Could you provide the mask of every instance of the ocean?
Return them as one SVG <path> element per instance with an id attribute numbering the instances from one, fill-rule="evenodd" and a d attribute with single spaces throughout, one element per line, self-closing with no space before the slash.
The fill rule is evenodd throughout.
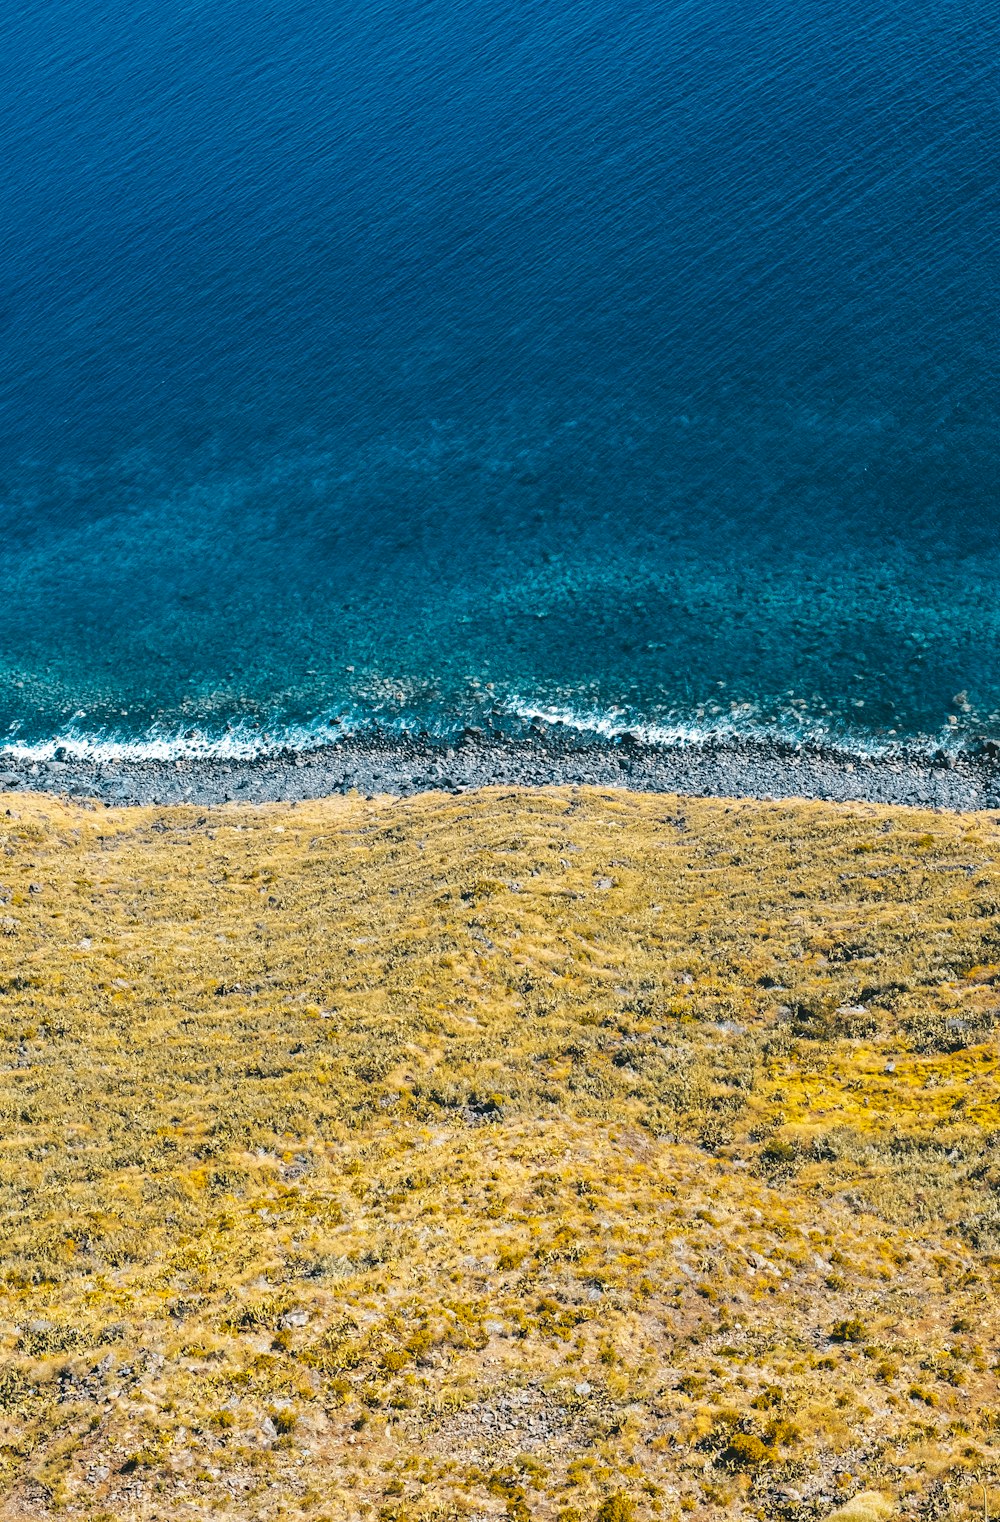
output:
<path id="1" fill-rule="evenodd" d="M 628 730 L 658 740 L 747 733 L 814 739 L 853 749 L 959 747 L 1000 733 L 999 10 L 967 0 L 660 0 L 384 0 L 380 3 L 88 0 L 23 7 L 5 2 L 0 78 L 0 748 L 45 756 L 59 746 L 124 754 L 265 750 L 370 726 L 446 735 L 469 725 L 519 728 L 538 715 L 605 738 Z"/>

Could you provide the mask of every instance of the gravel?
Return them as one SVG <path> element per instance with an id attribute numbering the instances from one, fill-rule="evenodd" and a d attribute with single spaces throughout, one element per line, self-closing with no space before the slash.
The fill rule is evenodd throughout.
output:
<path id="1" fill-rule="evenodd" d="M 593 742 L 557 725 L 543 728 L 529 738 L 469 732 L 458 742 L 369 730 L 307 752 L 280 751 L 249 760 L 202 756 L 181 760 L 95 760 L 70 758 L 56 762 L 24 762 L 0 751 L 0 786 L 88 798 L 110 804 L 207 804 L 305 800 L 340 793 L 408 795 L 428 791 L 461 792 L 491 785 L 531 786 L 575 784 L 702 796 L 772 799 L 798 798 L 895 804 L 957 810 L 1000 808 L 1000 760 L 993 745 L 959 753 L 911 754 L 902 749 L 885 756 L 868 757 L 827 747 L 744 739 L 652 747 L 628 736 L 616 742 Z"/>

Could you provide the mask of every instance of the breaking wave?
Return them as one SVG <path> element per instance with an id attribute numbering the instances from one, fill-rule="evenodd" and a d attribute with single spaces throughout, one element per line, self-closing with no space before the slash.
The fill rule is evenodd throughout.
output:
<path id="1" fill-rule="evenodd" d="M 235 723 L 215 732 L 207 728 L 153 729 L 143 735 L 123 735 L 108 729 L 90 732 L 73 725 L 46 739 L 0 743 L 0 762 L 21 767 L 55 761 L 121 765 L 203 760 L 251 764 L 284 755 L 314 753 L 349 738 L 427 742 L 445 745 L 466 736 L 526 738 L 547 734 L 572 735 L 579 746 L 630 743 L 657 749 L 737 745 L 748 742 L 818 749 L 860 759 L 887 759 L 904 755 L 912 760 L 978 750 L 977 739 L 948 728 L 934 735 L 881 738 L 857 731 L 849 732 L 793 714 L 774 724 L 750 715 L 706 720 L 675 715 L 653 721 L 625 708 L 574 708 L 567 704 L 537 702 L 515 695 L 494 703 L 487 715 L 472 713 L 461 718 L 408 714 L 392 717 L 361 710 L 322 715 L 304 724 Z"/>

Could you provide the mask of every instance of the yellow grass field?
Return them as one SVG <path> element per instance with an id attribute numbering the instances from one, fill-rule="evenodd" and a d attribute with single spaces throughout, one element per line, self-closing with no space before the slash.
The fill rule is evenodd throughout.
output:
<path id="1" fill-rule="evenodd" d="M 240 808 L 107 810 L 17 794 L 0 798 L 0 1517 L 175 1518 L 620 1522 L 666 1519 L 977 1518 L 1000 1511 L 1000 1089 L 994 1026 L 1000 1009 L 1000 815 L 956 816 L 861 806 L 709 801 L 570 788 Z"/>

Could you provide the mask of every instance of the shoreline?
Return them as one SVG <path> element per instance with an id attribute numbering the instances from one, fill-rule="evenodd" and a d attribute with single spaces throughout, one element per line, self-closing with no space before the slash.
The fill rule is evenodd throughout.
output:
<path id="1" fill-rule="evenodd" d="M 822 746 L 753 738 L 652 745 L 627 735 L 613 742 L 587 739 L 554 725 L 528 738 L 468 729 L 460 739 L 445 741 L 369 730 L 306 751 L 280 750 L 250 758 L 205 757 L 100 760 L 84 757 L 28 761 L 0 750 L 0 791 L 44 792 L 97 800 L 109 806 L 292 802 L 351 792 L 405 797 L 429 791 L 461 792 L 496 786 L 589 785 L 694 796 L 863 802 L 965 811 L 1000 807 L 1000 760 L 992 745 L 976 752 L 867 756 Z"/>

